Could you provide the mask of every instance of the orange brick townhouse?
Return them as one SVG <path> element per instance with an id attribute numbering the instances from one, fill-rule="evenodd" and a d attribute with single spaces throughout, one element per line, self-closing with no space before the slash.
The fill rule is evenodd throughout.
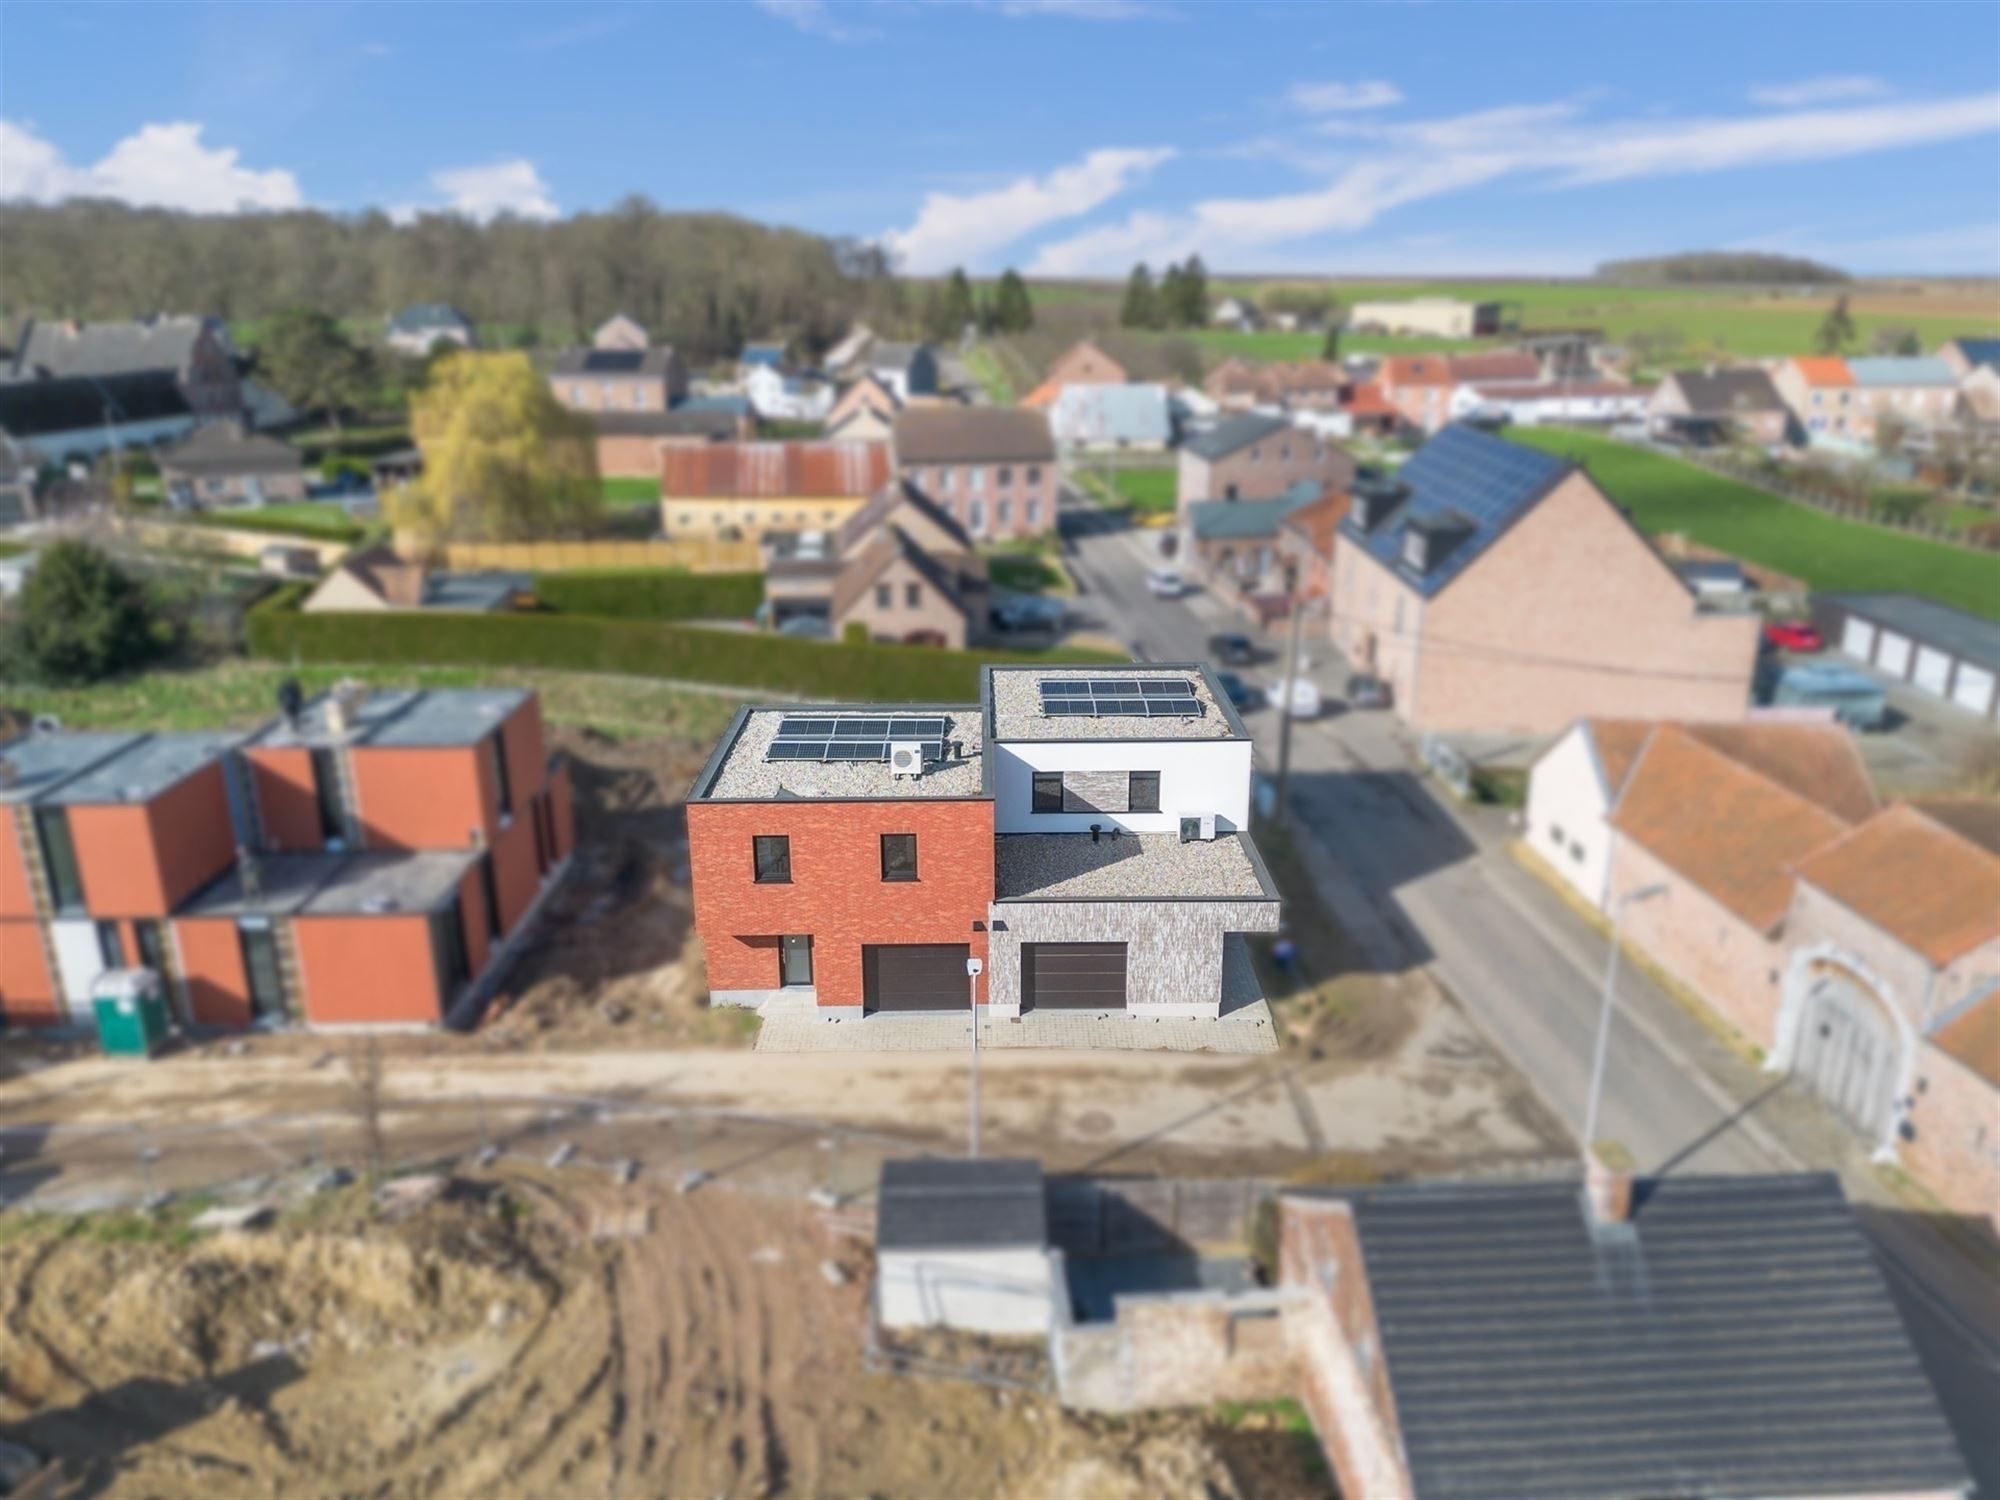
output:
<path id="1" fill-rule="evenodd" d="M 869 1024 L 897 1012 L 963 1012 L 976 999 L 994 1017 L 1077 1010 L 1107 1017 L 1223 1019 L 1260 998 L 1242 935 L 1277 930 L 1278 896 L 1248 831 L 1252 743 L 1205 666 L 1093 668 L 987 667 L 978 705 L 759 706 L 740 711 L 690 792 L 687 816 L 696 913 L 715 1004 L 812 1006 L 821 1019 Z"/>
<path id="2" fill-rule="evenodd" d="M 159 972 L 176 1021 L 190 1029 L 291 1025 L 435 1026 L 471 997 L 561 868 L 574 842 L 567 772 L 545 752 L 537 697 L 522 691 L 369 692 L 345 688 L 294 708 L 251 733 L 34 733 L 0 746 L 0 1019 L 9 1025 L 90 1024 L 92 989 L 103 972 L 138 966 Z"/>

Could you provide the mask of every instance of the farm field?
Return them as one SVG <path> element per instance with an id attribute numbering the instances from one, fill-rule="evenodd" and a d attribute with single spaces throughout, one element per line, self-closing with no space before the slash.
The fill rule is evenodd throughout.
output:
<path id="1" fill-rule="evenodd" d="M 1581 462 L 1612 499 L 1629 510 L 1636 524 L 1647 533 L 1675 532 L 1807 581 L 1816 591 L 1905 591 L 1923 594 L 1987 618 L 2000 619 L 2000 554 L 1976 552 L 1832 516 L 1678 460 L 1597 435 L 1561 428 L 1513 429 L 1512 440 Z"/>

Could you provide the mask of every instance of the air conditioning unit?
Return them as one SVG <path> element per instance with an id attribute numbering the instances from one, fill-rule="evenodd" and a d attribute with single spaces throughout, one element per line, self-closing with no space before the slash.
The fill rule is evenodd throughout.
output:
<path id="1" fill-rule="evenodd" d="M 923 745 L 918 740 L 889 743 L 889 768 L 892 776 L 904 778 L 916 778 L 922 774 L 924 764 Z"/>
<path id="2" fill-rule="evenodd" d="M 1199 841 L 1213 841 L 1217 835 L 1215 814 L 1211 813 L 1181 815 L 1180 821 L 1180 841 L 1184 843 Z"/>

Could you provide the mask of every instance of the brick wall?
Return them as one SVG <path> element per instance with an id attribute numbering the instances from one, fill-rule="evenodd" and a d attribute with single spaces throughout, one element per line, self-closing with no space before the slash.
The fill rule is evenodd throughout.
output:
<path id="1" fill-rule="evenodd" d="M 359 745 L 349 752 L 363 847 L 370 849 L 409 850 L 465 849 L 471 845 L 474 829 L 487 830 L 494 795 L 487 785 L 490 775 L 483 746 L 436 748 L 377 748 Z"/>
<path id="2" fill-rule="evenodd" d="M 266 847 L 278 852 L 314 852 L 324 848 L 311 751 L 303 747 L 252 747 L 245 754 L 258 816 Z"/>
<path id="3" fill-rule="evenodd" d="M 1135 1408 L 1206 1406 L 1218 1401 L 1259 1401 L 1291 1395 L 1297 1387 L 1297 1374 L 1274 1298 L 1217 1297 L 1208 1299 L 1174 1298 L 1126 1302 L 1117 1312 L 1123 1360 L 1132 1377 L 1130 1391 Z"/>
<path id="4" fill-rule="evenodd" d="M 969 943 L 972 955 L 985 957 L 986 935 L 971 928 L 985 919 L 994 891 L 993 805 L 987 801 L 910 800 L 845 802 L 690 803 L 687 812 L 695 917 L 707 954 L 709 987 L 718 991 L 778 987 L 778 938 L 789 933 L 812 936 L 814 981 L 820 1006 L 859 1007 L 863 1002 L 861 947 L 865 944 Z M 880 834 L 892 832 L 917 834 L 919 880 L 887 884 L 880 879 Z M 792 877 L 790 884 L 755 883 L 751 839 L 764 833 L 789 836 Z"/>
<path id="5" fill-rule="evenodd" d="M 60 1023 L 68 1019 L 50 968 L 41 922 L 29 920 L 0 920 L 0 1019 L 10 1026 Z"/>
<path id="6" fill-rule="evenodd" d="M 222 769 L 219 761 L 198 771 L 141 805 L 79 805 L 68 810 L 88 911 L 95 917 L 160 917 L 232 865 L 235 847 Z"/>
<path id="7" fill-rule="evenodd" d="M 977 539 L 1018 538 L 1048 534 L 1054 530 L 1057 466 L 1053 461 L 1030 463 L 930 465 L 904 465 L 900 472 Z M 1004 484 L 1001 479 L 1003 469 L 1009 476 Z"/>
<path id="8" fill-rule="evenodd" d="M 428 919 L 423 915 L 302 917 L 294 920 L 293 929 L 302 979 L 304 1020 L 312 1024 L 438 1024 L 442 1019 Z M 469 929 L 478 919 L 468 914 Z"/>
<path id="9" fill-rule="evenodd" d="M 1995 1232 L 2000 1232 L 2000 1090 L 1954 1058 L 1927 1044 L 1919 1048 L 1906 1133 L 1897 1148 L 1901 1164 L 1951 1208 L 1985 1219 Z"/>
<path id="10" fill-rule="evenodd" d="M 1759 932 L 1631 840 L 1621 835 L 1614 840 L 1608 889 L 1615 894 L 1658 882 L 1667 885 L 1666 895 L 1627 905 L 1623 920 L 1624 936 L 1704 999 L 1720 1015 L 1755 1044 L 1768 1050 L 1772 1046 L 1786 945 Z"/>
<path id="11" fill-rule="evenodd" d="M 1288 428 L 1218 459 L 1203 463 L 1196 459 L 1196 485 L 1205 493 L 1189 494 L 1184 486 L 1179 499 L 1182 508 L 1196 499 L 1232 499 L 1252 500 L 1273 498 L 1304 479 L 1343 489 L 1351 481 L 1355 470 L 1354 460 L 1345 451 L 1303 429 Z M 1185 481 L 1191 469 L 1184 460 L 1182 472 Z"/>
<path id="12" fill-rule="evenodd" d="M 199 1026 L 249 1026 L 253 1016 L 237 923 L 231 918 L 181 919 L 173 924 L 175 938 L 191 1020 Z"/>
<path id="13" fill-rule="evenodd" d="M 23 806 L 0 806 L 0 918 L 32 917 L 38 914 L 23 847 L 23 829 L 16 821 L 17 817 L 32 825 L 32 808 Z"/>

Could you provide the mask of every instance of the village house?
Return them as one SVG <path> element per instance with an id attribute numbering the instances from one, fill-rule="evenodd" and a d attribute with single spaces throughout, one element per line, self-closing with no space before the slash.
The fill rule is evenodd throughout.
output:
<path id="1" fill-rule="evenodd" d="M 1886 420 L 1893 419 L 1909 429 L 1926 432 L 1946 425 L 1956 413 L 1959 378 L 1947 361 L 1933 357 L 1854 357 L 1845 361 L 1867 424 L 1863 435 L 1873 441 Z"/>
<path id="2" fill-rule="evenodd" d="M 1140 452 L 1163 453 L 1171 445 L 1174 429 L 1169 392 L 1159 384 L 1085 384 L 1064 386 L 1050 407 L 1048 421 L 1054 442 L 1065 452 L 1086 453 Z"/>
<path id="3" fill-rule="evenodd" d="M 651 347 L 650 335 L 645 326 L 621 311 L 606 319 L 593 333 L 591 343 L 593 348 L 604 350 L 644 351 Z"/>
<path id="4" fill-rule="evenodd" d="M 133 448 L 144 448 L 179 439 L 195 430 L 197 419 L 173 374 L 163 370 L 115 376 L 82 376 L 0 381 L 0 434 L 18 450 L 50 465 L 93 461 L 103 453 Z"/>
<path id="5" fill-rule="evenodd" d="M 672 347 L 595 347 L 562 351 L 556 358 L 549 377 L 551 389 L 560 404 L 578 413 L 657 413 L 669 410 L 688 393 L 688 371 L 679 354 Z"/>
<path id="6" fill-rule="evenodd" d="M 1435 297 L 1395 301 L 1363 301 L 1352 304 L 1344 325 L 1353 332 L 1458 339 L 1492 336 L 1507 331 L 1509 307 L 1499 302 L 1473 302 L 1450 298 Z"/>
<path id="7" fill-rule="evenodd" d="M 743 391 L 760 420 L 776 422 L 817 423 L 826 419 L 834 405 L 835 391 L 831 381 L 819 374 L 784 366 L 760 364 L 751 368 L 742 380 Z"/>
<path id="8" fill-rule="evenodd" d="M 824 418 L 827 437 L 853 441 L 887 441 L 891 434 L 894 420 L 905 404 L 891 388 L 872 374 L 864 374 L 843 390 Z"/>
<path id="9" fill-rule="evenodd" d="M 862 360 L 864 370 L 893 392 L 899 401 L 908 404 L 913 396 L 936 396 L 939 392 L 939 371 L 936 353 L 929 344 L 896 342 L 877 340 L 871 344 Z"/>
<path id="10" fill-rule="evenodd" d="M 507 571 L 451 572 L 401 557 L 388 542 L 348 551 L 299 605 L 304 613 L 364 613 L 414 611 L 489 613 L 513 610 L 533 597 L 533 574 Z"/>
<path id="11" fill-rule="evenodd" d="M 1129 377 L 1125 367 L 1088 340 L 1082 340 L 1068 348 L 1050 364 L 1045 377 L 1046 381 L 1059 387 L 1070 385 L 1115 385 L 1128 383 Z"/>
<path id="12" fill-rule="evenodd" d="M 1647 407 L 1649 426 L 1655 435 L 1705 445 L 1737 439 L 1772 449 L 1786 442 L 1792 417 L 1787 404 L 1767 372 L 1757 367 L 1729 368 L 1669 371 L 1654 389 Z"/>
<path id="13" fill-rule="evenodd" d="M 1392 477 L 1369 474 L 1351 482 L 1353 501 L 1340 526 L 1335 556 L 1333 638 L 1345 657 L 1389 684 L 1398 716 L 1421 730 L 1554 732 L 1580 717 L 1659 715 L 1708 720 L 1741 719 L 1748 703 L 1759 630 L 1758 616 L 1709 607 L 1696 595 L 1583 470 L 1563 460 L 1463 426 L 1452 426 L 1432 439 Z"/>
<path id="14" fill-rule="evenodd" d="M 1280 567 L 1288 569 L 1293 580 L 1292 597 L 1310 620 L 1329 621 L 1332 604 L 1333 562 L 1339 525 L 1349 509 L 1350 497 L 1344 490 L 1324 490 L 1314 500 L 1291 511 L 1280 524 L 1278 542 Z"/>
<path id="15" fill-rule="evenodd" d="M 1525 427 L 1547 424 L 1582 426 L 1600 426 L 1639 421 L 1647 415 L 1652 395 L 1652 388 L 1632 385 L 1621 381 L 1600 379 L 1546 384 L 1481 383 L 1461 384 L 1454 389 L 1449 408 L 1453 420 L 1498 420 Z"/>
<path id="16" fill-rule="evenodd" d="M 1943 342 L 1937 351 L 1937 355 L 1957 377 L 1962 379 L 1978 368 L 2000 368 L 2000 337 L 1960 336 Z"/>
<path id="17" fill-rule="evenodd" d="M 894 469 L 888 444 L 810 440 L 662 445 L 662 532 L 672 538 L 760 537 L 771 531 L 831 530 L 842 523 L 888 482 Z"/>
<path id="18" fill-rule="evenodd" d="M 669 410 L 632 412 L 604 411 L 587 414 L 595 436 L 599 473 L 605 477 L 658 478 L 662 469 L 661 451 L 670 444 L 697 444 L 748 440 L 754 436 L 755 420 L 747 401 L 738 396 L 689 397 Z"/>
<path id="19" fill-rule="evenodd" d="M 84 323 L 71 320 L 29 319 L 22 325 L 11 356 L 0 360 L 0 385 L 118 378 L 129 391 L 146 379 L 171 382 L 196 422 L 243 417 L 244 395 L 237 355 L 221 318 L 159 315 L 130 320 Z M 130 403 L 120 397 L 106 399 L 107 406 L 124 406 Z"/>
<path id="20" fill-rule="evenodd" d="M 1186 525 L 1190 505 L 1209 500 L 1263 500 L 1276 498 L 1304 480 L 1326 488 L 1345 488 L 1355 472 L 1354 459 L 1330 442 L 1279 417 L 1251 412 L 1228 417 L 1182 444 L 1178 466 L 1177 509 L 1180 521 Z"/>
<path id="21" fill-rule="evenodd" d="M 416 358 L 425 357 L 442 347 L 474 348 L 477 343 L 476 330 L 472 320 L 455 307 L 445 303 L 425 303 L 408 306 L 389 319 L 385 331 L 385 344 L 396 352 Z"/>
<path id="22" fill-rule="evenodd" d="M 1283 539 L 1283 528 L 1291 518 L 1323 500 L 1323 486 L 1304 479 L 1277 497 L 1261 500 L 1215 500 L 1198 502 L 1188 507 L 1181 550 L 1184 557 L 1198 565 L 1206 578 L 1261 612 L 1282 612 L 1289 597 L 1282 563 L 1290 556 Z"/>
<path id="23" fill-rule="evenodd" d="M 188 506 L 258 505 L 306 500 L 308 492 L 302 455 L 297 446 L 279 439 L 247 432 L 240 422 L 221 421 L 204 424 L 180 442 L 158 453 L 157 464 L 170 503 Z"/>
<path id="24" fill-rule="evenodd" d="M 1202 390 L 1224 410 L 1239 411 L 1261 406 L 1335 411 L 1343 405 L 1354 383 L 1342 366 L 1326 361 L 1253 362 L 1232 356 L 1214 369 L 1202 382 Z"/>
<path id="25" fill-rule="evenodd" d="M 1771 376 L 1774 384 L 1808 442 L 1827 440 L 1866 441 L 1872 433 L 1869 406 L 1857 392 L 1847 361 L 1839 356 L 1798 356 L 1781 361 Z"/>
<path id="26" fill-rule="evenodd" d="M 898 474 L 915 484 L 976 540 L 1044 536 L 1054 530 L 1058 476 L 1055 450 L 1047 419 L 1041 413 L 1017 408 L 926 405 L 905 408 L 894 419 L 892 443 Z"/>
<path id="27" fill-rule="evenodd" d="M 1450 401 L 1456 382 L 1449 359 L 1442 355 L 1393 355 L 1383 359 L 1372 382 L 1384 402 L 1395 410 L 1402 423 L 1424 432 L 1434 432 L 1450 421 Z"/>

